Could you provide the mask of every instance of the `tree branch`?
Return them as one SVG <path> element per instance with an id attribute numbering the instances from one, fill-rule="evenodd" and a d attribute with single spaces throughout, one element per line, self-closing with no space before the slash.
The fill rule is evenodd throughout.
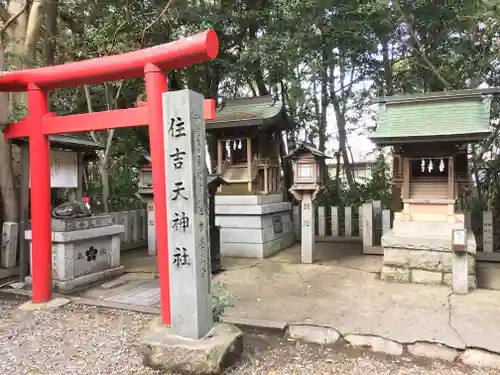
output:
<path id="1" fill-rule="evenodd" d="M 168 2 L 157 18 L 156 18 L 142 30 L 140 42 L 140 46 L 143 47 L 144 43 L 144 41 L 147 31 L 153 27 L 166 13 L 172 4 L 174 0 L 169 0 Z"/>
<path id="2" fill-rule="evenodd" d="M 25 56 L 33 57 L 34 51 L 44 17 L 43 18 L 44 8 L 44 0 L 34 0 L 32 3 L 29 15 L 25 39 L 24 44 L 24 50 Z"/>
<path id="3" fill-rule="evenodd" d="M 10 15 L 6 8 L 2 5 L 0 5 L 0 19 L 4 24 L 9 20 L 10 16 Z"/>
<path id="4" fill-rule="evenodd" d="M 25 12 L 29 4 L 28 5 L 28 0 L 25 0 L 24 4 L 23 5 L 19 11 L 15 14 L 11 16 L 9 14 L 7 10 L 2 6 L 0 8 L 0 18 L 5 21 L 4 22 L 4 23 L 0 29 L 0 32 L 5 32 L 13 22 L 15 22 L 19 16 Z"/>
<path id="5" fill-rule="evenodd" d="M 399 0 L 394 0 L 393 3 L 396 9 L 400 14 L 409 32 L 417 47 L 416 50 L 421 56 L 424 61 L 430 69 L 438 79 L 448 90 L 451 86 L 446 79 L 442 76 L 438 70 L 432 63 L 427 56 L 424 48 L 418 36 L 414 30 L 410 21 L 407 17 L 400 5 Z"/>

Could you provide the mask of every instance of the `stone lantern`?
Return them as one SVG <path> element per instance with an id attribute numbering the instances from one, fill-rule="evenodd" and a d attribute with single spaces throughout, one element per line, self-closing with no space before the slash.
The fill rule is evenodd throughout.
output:
<path id="1" fill-rule="evenodd" d="M 314 259 L 313 255 L 315 236 L 315 212 L 313 202 L 316 198 L 318 193 L 324 189 L 323 183 L 325 171 L 321 167 L 321 162 L 328 157 L 325 154 L 314 147 L 311 143 L 305 142 L 300 142 L 297 147 L 287 158 L 291 159 L 293 164 L 294 177 L 292 186 L 289 190 L 297 200 L 301 202 L 301 225 L 302 229 L 301 244 L 301 255 L 302 263 L 313 263 Z"/>

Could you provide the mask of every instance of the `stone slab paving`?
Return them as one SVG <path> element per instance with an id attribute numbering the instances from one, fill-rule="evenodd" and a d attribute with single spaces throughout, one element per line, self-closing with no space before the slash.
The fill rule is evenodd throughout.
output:
<path id="1" fill-rule="evenodd" d="M 127 304 L 152 307 L 156 307 L 160 302 L 160 294 L 159 279 L 154 278 L 150 275 L 138 274 L 127 274 L 118 278 L 113 281 L 87 290 L 79 294 L 80 297 Z"/>
<path id="2" fill-rule="evenodd" d="M 222 292 L 230 294 L 234 307 L 226 309 L 225 313 L 231 322 L 243 322 L 247 325 L 276 322 L 280 323 L 316 325 L 334 328 L 342 334 L 372 335 L 407 344 L 419 342 L 438 343 L 462 350 L 469 346 L 500 353 L 500 336 L 497 331 L 500 326 L 500 291 L 477 290 L 466 296 L 451 295 L 450 287 L 392 283 L 379 280 L 378 275 L 373 272 L 376 262 L 375 258 L 360 264 L 354 262 L 358 250 L 354 250 L 343 257 L 333 250 L 322 264 L 304 265 L 298 263 L 297 249 L 292 248 L 266 260 L 223 258 L 223 267 L 225 271 L 215 276 L 213 282 L 221 282 L 226 285 Z M 130 280 L 116 282 L 116 287 L 106 289 L 102 286 L 85 292 L 82 297 L 118 301 L 127 301 L 132 304 L 141 304 L 159 308 L 159 284 L 151 273 L 124 275 Z M 154 262 L 149 260 L 140 267 L 142 272 L 154 272 Z M 327 246 L 335 250 L 338 243 L 323 243 L 322 252 L 328 255 Z"/>
<path id="3" fill-rule="evenodd" d="M 500 352 L 500 291 L 478 290 L 466 296 L 458 296 L 454 295 L 450 297 L 450 304 L 452 309 L 451 316 L 451 323 L 458 333 L 463 341 L 465 341 L 469 347 L 481 348 L 496 352 Z"/>
<path id="4" fill-rule="evenodd" d="M 382 282 L 376 274 L 330 265 L 307 265 L 283 263 L 266 260 L 256 263 L 250 260 L 235 260 L 227 271 L 217 277 L 227 285 L 227 292 L 232 296 L 234 307 L 226 309 L 226 314 L 234 320 L 243 319 L 279 320 L 299 324 L 310 324 L 335 328 L 344 335 L 349 334 L 373 335 L 404 343 L 424 342 L 439 343 L 459 349 L 473 347 L 500 352 L 500 336 L 497 331 L 500 324 L 500 293 L 495 291 L 476 291 L 466 296 L 450 296 L 450 288 L 443 286 L 430 286 Z"/>

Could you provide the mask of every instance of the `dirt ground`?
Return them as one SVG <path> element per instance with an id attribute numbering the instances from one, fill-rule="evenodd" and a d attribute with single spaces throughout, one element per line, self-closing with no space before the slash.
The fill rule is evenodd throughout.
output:
<path id="1" fill-rule="evenodd" d="M 68 375 L 73 374 L 98 375 L 116 374 L 131 375 L 153 375 L 158 373 L 142 365 L 137 338 L 140 330 L 153 316 L 124 311 L 103 309 L 70 304 L 54 311 L 22 312 L 17 308 L 23 301 L 8 295 L 0 294 L 0 335 L 2 342 L 0 346 L 0 375 Z M 433 363 L 405 357 L 394 358 L 376 355 L 358 350 L 335 347 L 322 347 L 291 342 L 275 334 L 254 332 L 248 332 L 245 341 L 245 351 L 242 361 L 232 368 L 226 371 L 226 375 L 308 375 L 337 374 L 404 375 L 500 375 L 500 371 L 484 369 L 472 369 L 460 364 Z"/>

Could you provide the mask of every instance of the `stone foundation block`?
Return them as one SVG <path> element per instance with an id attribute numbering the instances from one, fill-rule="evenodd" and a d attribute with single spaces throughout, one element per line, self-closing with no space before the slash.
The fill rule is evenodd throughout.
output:
<path id="1" fill-rule="evenodd" d="M 419 342 L 412 344 L 407 347 L 409 353 L 414 356 L 418 357 L 422 357 L 445 361 L 450 362 L 454 362 L 459 355 L 459 353 L 457 350 L 443 346 L 443 345 L 431 343 Z"/>
<path id="2" fill-rule="evenodd" d="M 305 342 L 323 345 L 334 344 L 339 340 L 340 334 L 335 330 L 331 328 L 308 325 L 290 325 L 287 333 L 289 337 L 294 339 L 301 340 Z"/>
<path id="3" fill-rule="evenodd" d="M 441 284 L 443 281 L 443 273 L 441 272 L 436 272 L 417 269 L 413 269 L 411 272 L 411 281 L 415 283 L 426 284 Z"/>
<path id="4" fill-rule="evenodd" d="M 72 302 L 68 299 L 62 298 L 54 298 L 49 301 L 45 303 L 33 303 L 32 301 L 28 301 L 22 304 L 18 307 L 19 310 L 26 311 L 50 310 L 54 310 Z"/>
<path id="5" fill-rule="evenodd" d="M 382 269 L 381 276 L 381 280 L 388 281 L 392 281 L 397 282 L 406 283 L 410 281 L 410 270 L 408 269 L 396 267 L 386 266 L 385 265 Z"/>
<path id="6" fill-rule="evenodd" d="M 460 358 L 462 361 L 464 363 L 471 366 L 489 367 L 491 368 L 500 369 L 500 355 L 491 353 L 484 351 L 476 349 L 467 349 L 461 356 Z"/>
<path id="7" fill-rule="evenodd" d="M 383 259 L 384 265 L 389 266 L 404 267 L 408 267 L 410 255 L 409 256 L 410 250 L 402 249 L 384 248 L 384 257 Z"/>
<path id="8" fill-rule="evenodd" d="M 371 349 L 373 351 L 383 353 L 390 355 L 403 355 L 403 345 L 394 341 L 375 336 L 353 335 L 348 335 L 344 337 L 346 342 L 355 347 L 363 347 Z"/>
<path id="9" fill-rule="evenodd" d="M 430 271 L 441 272 L 443 271 L 443 255 L 446 253 L 435 251 L 431 251 L 409 250 L 409 263 L 410 268 L 414 269 L 418 269 Z M 451 267 L 451 260 L 450 265 Z"/>
<path id="10" fill-rule="evenodd" d="M 474 256 L 468 255 L 468 260 L 467 258 L 468 264 L 468 274 L 471 275 L 475 275 L 476 273 L 476 260 Z"/>
<path id="11" fill-rule="evenodd" d="M 152 322 L 150 326 L 141 333 L 140 342 L 144 365 L 169 373 L 175 373 L 205 375 L 221 374 L 224 370 L 240 358 L 243 348 L 243 333 L 236 327 L 229 324 L 216 324 L 206 336 L 198 340 L 188 339 L 174 334 L 170 328 L 161 323 L 160 318 Z"/>
<path id="12" fill-rule="evenodd" d="M 468 285 L 469 289 L 473 289 L 472 290 L 477 288 L 477 279 L 475 275 L 470 275 L 469 273 L 468 280 Z M 452 273 L 445 273 L 443 276 L 443 284 L 450 286 L 452 286 Z"/>

